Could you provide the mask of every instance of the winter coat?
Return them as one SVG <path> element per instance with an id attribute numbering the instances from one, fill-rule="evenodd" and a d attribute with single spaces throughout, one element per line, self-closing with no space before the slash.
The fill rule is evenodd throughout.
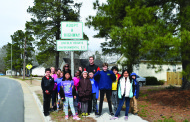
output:
<path id="1" fill-rule="evenodd" d="M 100 77 L 99 82 L 98 84 L 100 85 L 98 86 L 100 91 L 101 90 L 111 90 L 112 88 L 112 81 L 115 81 L 116 79 L 116 77 L 114 73 L 112 73 L 114 72 L 109 70 L 107 71 L 98 71 L 95 75 L 94 73 L 94 78 L 96 81 L 97 77 Z"/>
<path id="2" fill-rule="evenodd" d="M 80 79 L 79 84 L 78 88 L 77 86 L 78 92 L 78 93 L 80 101 L 85 102 L 89 100 L 91 100 L 92 88 L 91 82 L 90 79 L 86 78 L 88 79 L 81 78 L 83 79 Z"/>
<path id="3" fill-rule="evenodd" d="M 50 75 L 49 79 L 49 81 L 45 75 L 42 79 L 41 83 L 41 87 L 44 94 L 47 89 L 50 93 L 52 93 L 54 85 L 54 80 Z"/>
<path id="4" fill-rule="evenodd" d="M 133 86 L 132 84 L 133 88 L 133 93 L 137 100 L 139 96 L 139 89 L 140 91 L 139 83 L 136 79 L 136 74 L 137 73 L 131 73 L 130 77 L 131 76 L 133 76 L 134 74 L 135 78 L 135 79 L 131 79 L 133 80 Z"/>
<path id="5" fill-rule="evenodd" d="M 118 98 L 121 99 L 124 94 L 126 96 L 124 97 L 129 97 L 130 91 L 132 89 L 131 82 L 132 84 L 132 80 L 129 76 L 125 82 L 125 77 L 121 77 L 118 82 L 118 90 L 117 88 L 118 94 Z"/>
<path id="6" fill-rule="evenodd" d="M 94 75 L 97 71 L 100 71 L 100 68 L 96 65 L 95 64 L 91 65 L 89 64 L 85 69 L 84 67 L 84 71 L 87 71 L 89 74 L 89 72 L 93 72 Z"/>

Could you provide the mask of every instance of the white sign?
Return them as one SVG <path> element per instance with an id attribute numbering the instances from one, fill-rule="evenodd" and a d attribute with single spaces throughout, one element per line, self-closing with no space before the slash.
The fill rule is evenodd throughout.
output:
<path id="1" fill-rule="evenodd" d="M 56 43 L 57 48 L 57 51 L 87 51 L 88 49 L 88 41 L 86 40 L 57 40 L 57 45 Z"/>
<path id="2" fill-rule="evenodd" d="M 83 39 L 83 23 L 81 22 L 61 22 L 61 39 Z"/>

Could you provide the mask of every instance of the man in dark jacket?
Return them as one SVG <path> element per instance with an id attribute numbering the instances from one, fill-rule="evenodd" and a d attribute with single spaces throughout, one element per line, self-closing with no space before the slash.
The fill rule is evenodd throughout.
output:
<path id="1" fill-rule="evenodd" d="M 102 108 L 104 97 L 105 93 L 107 98 L 110 114 L 113 115 L 114 115 L 114 114 L 112 110 L 111 99 L 110 100 L 112 88 L 112 82 L 116 80 L 116 77 L 114 73 L 113 72 L 113 71 L 108 70 L 108 65 L 107 63 L 103 63 L 102 68 L 103 66 L 103 71 L 99 71 L 94 75 L 94 79 L 98 77 L 100 77 L 99 80 L 98 87 L 100 91 L 100 96 L 99 111 L 99 116 L 101 116 Z"/>
<path id="2" fill-rule="evenodd" d="M 96 65 L 94 63 L 94 58 L 95 57 L 91 56 L 89 58 L 89 64 L 85 69 L 84 67 L 84 71 L 87 71 L 89 74 L 89 72 L 93 72 L 94 75 L 97 71 L 100 71 L 100 68 Z M 89 105 L 88 110 L 89 115 L 92 111 L 92 101 L 90 101 L 92 100 L 88 101 L 88 107 Z"/>
<path id="3" fill-rule="evenodd" d="M 139 83 L 136 79 L 136 73 L 131 73 L 131 77 L 133 80 L 133 86 L 132 84 L 133 88 L 133 95 L 134 95 L 132 99 L 131 100 L 131 105 L 130 103 L 131 107 L 131 112 L 136 115 L 138 114 L 137 101 L 139 94 Z"/>
<path id="4" fill-rule="evenodd" d="M 95 73 L 94 74 L 98 71 L 100 71 L 100 68 L 96 65 L 94 63 L 94 58 L 95 57 L 91 56 L 89 58 L 89 64 L 85 69 L 84 67 L 84 71 L 91 72 Z"/>
<path id="5" fill-rule="evenodd" d="M 41 83 L 41 87 L 43 92 L 43 103 L 44 115 L 47 116 L 49 115 L 50 103 L 51 95 L 53 90 L 54 84 L 54 79 L 50 76 L 50 72 L 51 72 L 50 68 L 46 68 L 48 69 L 45 69 L 45 74 L 46 74 L 42 79 Z"/>

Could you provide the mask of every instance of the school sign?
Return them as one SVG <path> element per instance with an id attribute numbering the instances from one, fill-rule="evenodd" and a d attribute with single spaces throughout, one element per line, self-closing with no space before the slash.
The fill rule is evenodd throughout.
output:
<path id="1" fill-rule="evenodd" d="M 74 51 L 72 50 L 79 51 L 87 51 L 88 49 L 88 41 L 86 40 L 57 40 L 57 45 L 56 43 L 57 47 L 57 51 Z"/>

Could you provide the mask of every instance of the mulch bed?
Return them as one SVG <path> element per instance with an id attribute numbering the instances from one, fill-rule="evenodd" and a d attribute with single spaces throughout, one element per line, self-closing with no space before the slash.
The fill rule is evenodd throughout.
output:
<path id="1" fill-rule="evenodd" d="M 141 90 L 139 100 L 138 98 L 139 116 L 140 116 L 144 119 L 150 121 L 155 121 L 167 119 L 172 119 L 176 121 L 177 122 L 182 122 L 186 120 L 190 121 L 190 90 L 182 90 L 179 88 L 173 88 L 171 89 L 156 89 L 150 90 L 152 89 L 145 90 Z"/>

